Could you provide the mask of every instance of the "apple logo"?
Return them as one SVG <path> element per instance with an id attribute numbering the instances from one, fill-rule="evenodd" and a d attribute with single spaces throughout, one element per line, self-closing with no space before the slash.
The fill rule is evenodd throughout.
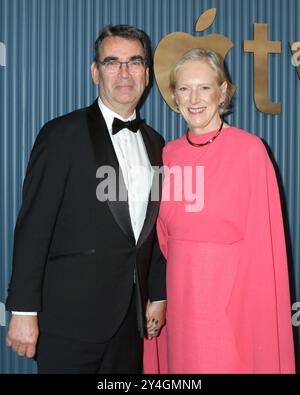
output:
<path id="1" fill-rule="evenodd" d="M 219 34 L 212 34 L 201 37 L 192 36 L 183 32 L 174 32 L 164 37 L 157 45 L 154 56 L 154 71 L 156 80 L 161 94 L 166 102 L 173 111 L 178 112 L 178 111 L 174 106 L 169 89 L 169 72 L 179 59 L 188 51 L 193 48 L 210 48 L 219 53 L 224 60 L 227 53 L 234 45 L 227 37 Z M 200 15 L 196 24 L 195 31 L 199 32 L 204 30 L 213 24 L 216 14 L 216 8 L 211 8 Z"/>

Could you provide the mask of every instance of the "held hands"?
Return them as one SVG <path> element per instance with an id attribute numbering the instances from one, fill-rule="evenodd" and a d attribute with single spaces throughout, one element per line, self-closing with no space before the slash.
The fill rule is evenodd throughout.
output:
<path id="1" fill-rule="evenodd" d="M 166 302 L 152 302 L 148 301 L 146 310 L 147 328 L 147 338 L 151 340 L 153 337 L 157 337 L 159 334 L 161 329 L 164 325 L 165 324 L 165 320 Z"/>
<path id="2" fill-rule="evenodd" d="M 28 358 L 33 358 L 36 352 L 36 345 L 39 333 L 38 325 L 37 316 L 13 315 L 10 322 L 8 331 L 6 339 L 6 344 L 15 352 L 20 356 L 25 356 Z"/>

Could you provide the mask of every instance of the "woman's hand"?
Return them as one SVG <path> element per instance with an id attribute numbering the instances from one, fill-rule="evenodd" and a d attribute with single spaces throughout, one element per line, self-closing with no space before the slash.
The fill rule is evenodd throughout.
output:
<path id="1" fill-rule="evenodd" d="M 152 302 L 148 301 L 146 310 L 147 328 L 148 339 L 152 340 L 151 339 L 158 336 L 162 327 L 163 327 L 165 323 L 166 301 L 156 301 Z"/>

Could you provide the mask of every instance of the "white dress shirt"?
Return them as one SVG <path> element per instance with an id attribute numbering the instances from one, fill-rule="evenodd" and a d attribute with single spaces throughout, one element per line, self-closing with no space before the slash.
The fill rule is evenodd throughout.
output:
<path id="1" fill-rule="evenodd" d="M 119 164 L 123 175 L 124 180 L 128 193 L 128 199 L 129 211 L 136 243 L 138 239 L 145 219 L 148 203 L 149 195 L 152 183 L 153 174 L 154 172 L 151 166 L 140 130 L 135 133 L 126 128 L 121 130 L 116 134 L 112 136 L 112 125 L 114 117 L 121 119 L 123 121 L 130 121 L 136 119 L 136 111 L 129 118 L 125 119 L 118 114 L 109 109 L 102 101 L 99 96 L 98 102 L 99 106 L 105 120 Z"/>

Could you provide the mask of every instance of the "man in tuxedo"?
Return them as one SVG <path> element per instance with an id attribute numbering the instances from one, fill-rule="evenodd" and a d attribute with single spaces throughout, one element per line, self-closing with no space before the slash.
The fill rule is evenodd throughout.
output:
<path id="1" fill-rule="evenodd" d="M 95 57 L 91 67 L 93 81 L 99 86 L 99 97 L 91 106 L 52 120 L 43 127 L 36 140 L 31 154 L 23 187 L 23 200 L 15 230 L 13 266 L 6 307 L 12 314 L 6 341 L 18 355 L 30 357 L 36 356 L 39 373 L 139 373 L 141 369 L 143 336 L 148 330 L 148 337 L 156 336 L 164 323 L 165 297 L 165 262 L 159 248 L 155 228 L 159 202 L 151 197 L 156 168 L 162 165 L 161 153 L 164 143 L 163 138 L 140 119 L 136 107 L 148 84 L 151 64 L 149 38 L 142 30 L 126 25 L 106 26 L 95 42 Z M 114 170 L 116 183 L 109 183 L 102 170 L 108 168 Z"/>

